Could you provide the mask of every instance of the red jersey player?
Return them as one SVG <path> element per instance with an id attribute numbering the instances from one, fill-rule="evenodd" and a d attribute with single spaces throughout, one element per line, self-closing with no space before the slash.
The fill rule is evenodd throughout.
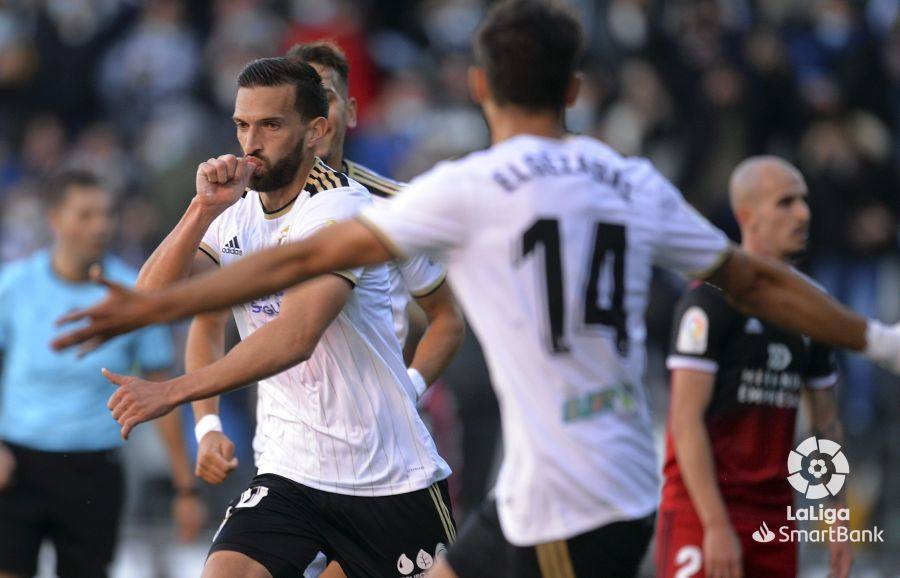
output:
<path id="1" fill-rule="evenodd" d="M 656 548 L 658 576 L 668 578 L 794 577 L 797 573 L 796 544 L 777 540 L 761 544 L 751 537 L 764 521 L 770 529 L 792 524 L 787 518 L 787 506 L 793 505 L 793 491 L 788 482 L 787 458 L 793 444 L 797 407 L 804 393 L 810 402 L 812 425 L 817 435 L 841 443 L 834 393 L 837 374 L 831 351 L 800 335 L 790 334 L 754 317 L 746 317 L 727 302 L 721 291 L 709 285 L 693 285 L 677 308 L 668 366 L 672 371 L 672 394 Z M 807 186 L 796 168 L 775 157 L 754 157 L 740 164 L 732 175 L 730 186 L 731 204 L 742 231 L 742 247 L 748 252 L 788 262 L 805 250 L 810 213 L 806 202 Z M 831 543 L 831 577 L 842 578 L 848 575 L 852 557 L 848 542 Z"/>

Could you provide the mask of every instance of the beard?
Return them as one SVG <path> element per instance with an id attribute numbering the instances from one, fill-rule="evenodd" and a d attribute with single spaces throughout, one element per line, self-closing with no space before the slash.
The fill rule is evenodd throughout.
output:
<path id="1" fill-rule="evenodd" d="M 286 156 L 278 161 L 265 172 L 251 176 L 249 183 L 252 189 L 259 192 L 269 192 L 274 191 L 289 185 L 295 177 L 298 170 L 304 159 L 303 154 L 305 146 L 304 139 L 301 138 L 292 151 Z"/>

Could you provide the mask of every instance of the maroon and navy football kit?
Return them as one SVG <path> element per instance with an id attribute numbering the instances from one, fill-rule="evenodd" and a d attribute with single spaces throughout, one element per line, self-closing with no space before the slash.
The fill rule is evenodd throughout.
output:
<path id="1" fill-rule="evenodd" d="M 742 546 L 746 577 L 763 576 L 769 578 L 796 575 L 796 546 L 789 542 L 756 543 L 751 537 L 764 521 L 770 529 L 792 524 L 786 519 L 786 508 L 793 503 L 793 490 L 787 481 L 787 457 L 793 445 L 797 409 L 805 388 L 833 387 L 838 378 L 833 352 L 803 336 L 787 333 L 754 317 L 745 316 L 729 305 L 721 291 L 707 284 L 693 285 L 676 308 L 671 349 L 667 362 L 669 369 L 691 369 L 715 374 L 714 389 L 705 415 L 719 488 Z M 675 455 L 670 427 L 667 432 L 664 480 L 657 533 L 656 558 L 659 577 L 702 576 L 703 529 L 686 488 Z"/>

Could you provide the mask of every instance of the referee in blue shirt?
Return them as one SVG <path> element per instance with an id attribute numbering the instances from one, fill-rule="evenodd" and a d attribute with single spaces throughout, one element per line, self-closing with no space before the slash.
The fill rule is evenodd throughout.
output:
<path id="1" fill-rule="evenodd" d="M 51 539 L 57 553 L 57 573 L 60 578 L 104 578 L 114 553 L 123 496 L 119 428 L 105 405 L 113 390 L 99 372 L 102 366 L 123 374 L 136 367 L 151 377 L 169 369 L 173 362 L 172 343 L 165 327 L 153 327 L 125 336 L 79 360 L 75 351 L 53 353 L 48 345 L 55 333 L 54 320 L 65 312 L 88 305 L 102 297 L 105 290 L 89 281 L 89 268 L 100 264 L 105 275 L 122 283 L 133 284 L 137 274 L 120 261 L 105 254 L 114 229 L 113 198 L 91 174 L 73 170 L 60 175 L 48 190 L 49 223 L 55 240 L 52 247 L 0 269 L 0 349 L 4 353 L 0 385 L 0 578 L 26 578 L 34 575 L 41 541 Z M 173 511 L 183 539 L 192 539 L 202 524 L 202 506 L 194 493 L 194 479 L 185 450 L 176 411 L 157 422 L 171 459 L 177 496 Z"/>

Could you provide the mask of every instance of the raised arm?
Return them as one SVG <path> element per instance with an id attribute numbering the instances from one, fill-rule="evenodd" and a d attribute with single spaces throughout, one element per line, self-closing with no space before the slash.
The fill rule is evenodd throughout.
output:
<path id="1" fill-rule="evenodd" d="M 136 285 L 138 290 L 147 291 L 162 288 L 201 271 L 195 268 L 195 263 L 203 264 L 207 261 L 215 261 L 218 257 L 212 253 L 205 257 L 199 251 L 210 251 L 201 247 L 203 236 L 218 216 L 241 197 L 253 171 L 253 165 L 232 155 L 225 155 L 199 164 L 196 176 L 196 193 L 181 220 L 151 255 L 142 267 Z"/>

